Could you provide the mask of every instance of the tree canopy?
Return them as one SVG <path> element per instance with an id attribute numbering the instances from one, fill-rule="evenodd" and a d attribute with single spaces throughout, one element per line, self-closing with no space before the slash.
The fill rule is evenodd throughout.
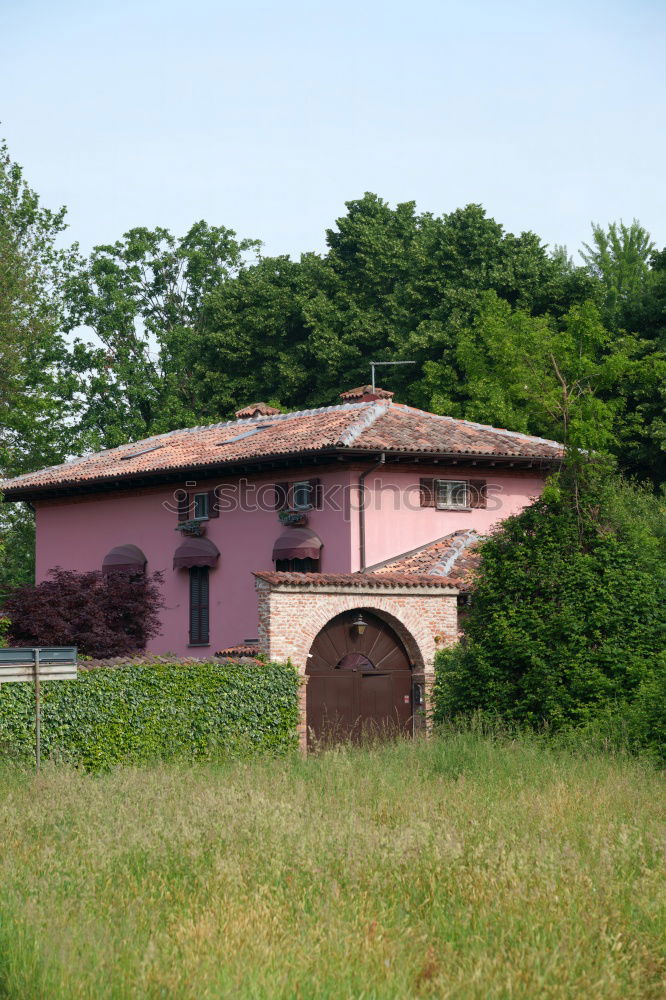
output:
<path id="1" fill-rule="evenodd" d="M 389 386 L 400 400 L 426 409 L 557 439 L 607 457 L 622 471 L 659 488 L 666 480 L 666 249 L 659 251 L 641 223 L 596 225 L 577 265 L 562 247 L 548 248 L 534 232 L 511 233 L 474 203 L 442 215 L 418 211 L 413 201 L 392 206 L 372 192 L 347 203 L 345 212 L 326 232 L 325 253 L 304 252 L 299 259 L 263 255 L 260 242 L 201 220 L 179 238 L 164 228 L 132 228 L 114 243 L 96 247 L 85 257 L 65 243 L 66 211 L 45 209 L 3 144 L 0 148 L 0 471 L 12 475 L 58 462 L 69 456 L 178 428 L 231 418 L 238 407 L 258 399 L 289 409 L 334 404 L 340 391 L 368 381 L 370 360 L 410 360 L 416 364 L 389 370 Z M 31 515 L 26 511 L 0 513 L 0 532 L 11 539 L 12 579 L 29 543 Z"/>
<path id="2" fill-rule="evenodd" d="M 663 599 L 663 572 L 666 523 L 663 504 L 644 489 L 589 466 L 573 488 L 567 471 L 558 482 L 550 482 L 539 501 L 504 522 L 482 546 L 482 561 L 472 593 L 472 606 L 464 620 L 464 642 L 442 655 L 438 680 L 438 710 L 441 718 L 482 710 L 516 723 L 559 728 L 589 722 L 606 709 L 633 704 L 662 677 L 666 614 Z"/>
<path id="3" fill-rule="evenodd" d="M 163 230 L 134 229 L 113 246 L 96 248 L 66 285 L 70 327 L 89 326 L 103 346 L 77 345 L 72 354 L 86 396 L 81 424 L 103 446 L 188 424 L 227 418 L 247 400 L 260 399 L 289 408 L 335 404 L 340 390 L 368 380 L 368 360 L 414 360 L 415 366 L 390 371 L 391 386 L 401 400 L 436 411 L 603 449 L 627 472 L 659 485 L 666 476 L 663 406 L 666 381 L 666 253 L 657 254 L 647 232 L 637 223 L 597 227 L 577 266 L 562 247 L 550 251 L 533 232 L 513 235 L 474 204 L 441 216 L 417 212 L 414 202 L 391 206 L 373 193 L 348 203 L 346 212 L 327 233 L 325 254 L 305 253 L 298 259 L 262 256 L 257 242 L 199 222 L 180 240 Z"/>

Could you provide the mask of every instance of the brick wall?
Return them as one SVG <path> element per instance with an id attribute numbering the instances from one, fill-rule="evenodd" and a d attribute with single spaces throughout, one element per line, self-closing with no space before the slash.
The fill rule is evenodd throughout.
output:
<path id="1" fill-rule="evenodd" d="M 457 640 L 457 590 L 438 587 L 406 587 L 346 586 L 314 587 L 310 585 L 272 584 L 257 578 L 260 649 L 272 659 L 279 661 L 291 660 L 303 678 L 299 734 L 303 746 L 307 729 L 305 714 L 305 673 L 309 651 L 319 631 L 340 612 L 367 609 L 386 621 L 401 639 L 413 664 L 414 679 L 425 683 L 426 710 L 430 703 L 430 692 L 434 675 L 434 661 L 436 650 Z"/>

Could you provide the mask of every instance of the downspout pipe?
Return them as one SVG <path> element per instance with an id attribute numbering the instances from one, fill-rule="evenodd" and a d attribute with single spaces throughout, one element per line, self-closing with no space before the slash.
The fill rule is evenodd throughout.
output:
<path id="1" fill-rule="evenodd" d="M 366 569 L 366 543 L 365 520 L 365 479 L 385 464 L 385 452 L 382 452 L 377 462 L 368 469 L 359 475 L 359 539 L 360 561 L 360 572 Z"/>

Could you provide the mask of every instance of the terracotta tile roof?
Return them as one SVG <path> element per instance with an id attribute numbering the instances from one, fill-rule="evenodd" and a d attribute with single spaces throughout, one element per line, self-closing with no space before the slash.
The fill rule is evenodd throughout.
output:
<path id="1" fill-rule="evenodd" d="M 63 464 L 20 476 L 0 484 L 8 500 L 15 495 L 30 495 L 41 489 L 80 486 L 97 482 L 119 481 L 200 469 L 217 470 L 243 462 L 255 462 L 294 455 L 307 456 L 330 452 L 346 453 L 380 452 L 532 459 L 548 464 L 560 459 L 564 450 L 556 442 L 430 413 L 384 400 L 379 400 L 229 421 L 209 426 L 178 430 L 72 460 Z"/>
<path id="2" fill-rule="evenodd" d="M 241 644 L 243 643 L 228 647 L 215 652 L 215 657 L 226 658 L 250 658 L 257 663 L 257 654 L 260 650 L 258 645 Z"/>
<path id="3" fill-rule="evenodd" d="M 239 419 L 246 418 L 253 418 L 259 416 L 270 416 L 280 414 L 280 410 L 263 402 L 256 402 L 245 407 L 235 412 L 235 416 Z"/>
<path id="4" fill-rule="evenodd" d="M 452 533 L 437 540 L 365 569 L 367 573 L 382 575 L 393 575 L 397 573 L 406 573 L 421 576 L 442 577 L 465 590 L 469 587 L 481 560 L 479 544 L 483 539 L 473 529 L 464 529 Z"/>
<path id="5" fill-rule="evenodd" d="M 420 547 L 369 567 L 365 571 L 346 574 L 331 574 L 264 571 L 255 571 L 254 576 L 274 586 L 282 584 L 307 588 L 326 586 L 338 586 L 387 588 L 392 586 L 415 587 L 453 587 L 464 592 L 469 589 L 481 560 L 479 544 L 483 539 L 474 530 L 467 529 L 457 531 Z"/>
<path id="6" fill-rule="evenodd" d="M 398 403 L 388 406 L 382 419 L 375 422 L 363 434 L 363 447 L 370 449 L 421 453 L 500 456 L 557 459 L 563 455 L 563 447 L 557 442 L 503 429 L 455 418 L 433 414 Z"/>
<path id="7" fill-rule="evenodd" d="M 266 571 L 255 571 L 254 576 L 272 585 L 285 584 L 308 588 L 312 587 L 339 586 L 386 588 L 397 586 L 418 588 L 423 587 L 458 587 L 457 582 L 441 576 L 420 575 L 403 572 L 381 574 L 367 573 L 334 574 Z"/>
<path id="8" fill-rule="evenodd" d="M 365 385 L 340 393 L 340 397 L 343 401 L 347 402 L 383 399 L 390 400 L 394 397 L 394 392 L 375 386 L 369 385 Z"/>

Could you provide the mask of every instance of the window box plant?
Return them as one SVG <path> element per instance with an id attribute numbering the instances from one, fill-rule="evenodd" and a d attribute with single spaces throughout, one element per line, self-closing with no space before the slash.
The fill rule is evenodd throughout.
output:
<path id="1" fill-rule="evenodd" d="M 205 524 L 199 519 L 190 519 L 179 522 L 174 530 L 181 532 L 184 535 L 195 537 L 202 537 L 205 533 Z"/>
<path id="2" fill-rule="evenodd" d="M 286 508 L 280 511 L 278 516 L 281 523 L 285 525 L 296 526 L 302 526 L 306 525 L 308 521 L 308 517 L 305 511 Z"/>

